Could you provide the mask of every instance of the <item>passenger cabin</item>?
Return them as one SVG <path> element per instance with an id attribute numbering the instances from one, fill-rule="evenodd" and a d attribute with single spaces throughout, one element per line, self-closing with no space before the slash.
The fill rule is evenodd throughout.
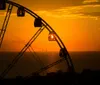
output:
<path id="1" fill-rule="evenodd" d="M 51 41 L 55 41 L 56 39 L 55 38 L 55 34 L 52 32 L 50 32 L 48 36 L 48 40 Z"/>
<path id="2" fill-rule="evenodd" d="M 42 27 L 42 22 L 40 18 L 35 18 L 34 25 L 36 27 Z"/>
<path id="3" fill-rule="evenodd" d="M 18 17 L 24 17 L 25 15 L 25 11 L 23 7 L 18 7 L 17 14 Z"/>
<path id="4" fill-rule="evenodd" d="M 6 8 L 6 0 L 0 0 L 0 10 L 5 10 Z"/>
<path id="5" fill-rule="evenodd" d="M 67 55 L 65 49 L 66 48 L 61 48 L 59 54 L 60 57 L 65 57 Z"/>

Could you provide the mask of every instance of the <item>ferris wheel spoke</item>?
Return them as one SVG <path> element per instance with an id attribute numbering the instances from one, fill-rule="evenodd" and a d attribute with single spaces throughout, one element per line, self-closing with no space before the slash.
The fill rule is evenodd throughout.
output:
<path id="1" fill-rule="evenodd" d="M 41 28 L 43 29 L 40 28 L 35 34 L 24 47 L 13 60 L 11 63 L 12 64 L 9 64 L 7 68 L 3 71 L 1 75 L 0 76 L 2 80 L 6 75 L 13 67 L 15 65 L 25 52 L 36 39 L 44 29 L 46 27 Z"/>

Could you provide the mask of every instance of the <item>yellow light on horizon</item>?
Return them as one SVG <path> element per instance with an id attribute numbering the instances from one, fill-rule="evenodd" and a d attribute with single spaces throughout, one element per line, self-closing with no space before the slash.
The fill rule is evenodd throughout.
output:
<path id="1" fill-rule="evenodd" d="M 51 41 L 55 41 L 55 34 L 51 32 L 50 34 L 49 32 L 48 40 Z"/>

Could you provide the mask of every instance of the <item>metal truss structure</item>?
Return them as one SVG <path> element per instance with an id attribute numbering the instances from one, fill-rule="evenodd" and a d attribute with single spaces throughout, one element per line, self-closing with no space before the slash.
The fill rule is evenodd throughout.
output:
<path id="1" fill-rule="evenodd" d="M 68 71 L 75 72 L 73 63 L 72 62 L 71 58 L 64 44 L 60 38 L 54 30 L 48 23 L 35 13 L 27 8 L 19 4 L 12 1 L 7 0 L 6 3 L 8 4 L 8 8 L 4 21 L 0 34 L 0 45 L 1 47 L 4 37 L 4 36 L 6 32 L 7 27 L 10 17 L 12 10 L 14 6 L 18 8 L 24 8 L 25 13 L 26 12 L 36 19 L 37 19 L 38 19 L 38 23 L 34 25 L 36 26 L 40 26 L 38 30 L 32 37 L 29 41 L 22 49 L 15 57 L 11 63 L 11 65 L 10 63 L 6 69 L 5 69 L 1 75 L 0 74 L 1 79 L 3 79 L 13 67 L 18 61 L 26 51 L 37 38 L 45 28 L 47 31 L 48 29 L 49 33 L 54 33 L 54 38 L 56 39 L 54 39 L 57 43 L 60 48 L 60 52 L 59 55 L 61 58 L 61 59 L 47 66 L 40 69 L 39 71 L 35 72 L 36 73 L 41 73 L 43 71 L 48 69 L 49 68 L 50 68 L 55 65 L 58 64 L 63 61 L 66 60 L 67 65 L 68 67 Z"/>

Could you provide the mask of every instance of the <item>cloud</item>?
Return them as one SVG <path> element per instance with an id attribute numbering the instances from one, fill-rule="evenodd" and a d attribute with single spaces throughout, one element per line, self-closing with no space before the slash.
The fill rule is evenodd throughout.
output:
<path id="1" fill-rule="evenodd" d="M 11 0 L 13 1 L 20 4 L 24 5 L 26 7 L 30 7 L 35 10 L 41 10 L 42 9 L 47 10 L 56 9 L 67 6 L 75 6 L 80 5 L 86 0 L 27 0 L 29 1 L 25 0 Z"/>
<path id="2" fill-rule="evenodd" d="M 64 19 L 69 18 L 83 18 L 88 17 L 89 18 L 93 18 L 92 15 L 96 16 L 95 17 L 100 15 L 100 11 L 99 13 L 98 10 L 96 10 L 97 8 L 98 7 L 98 9 L 100 9 L 100 5 L 99 8 L 98 6 L 77 6 L 75 7 L 63 7 L 59 9 L 57 9 L 46 11 L 47 10 L 43 11 L 36 11 L 36 13 L 40 15 L 44 15 L 49 17 L 60 18 Z M 90 14 L 86 12 L 90 11 Z M 90 15 L 92 16 L 87 16 Z M 91 8 L 91 12 L 90 10 Z M 85 16 L 84 17 L 84 15 L 85 15 Z"/>
<path id="3" fill-rule="evenodd" d="M 96 2 L 96 0 L 95 1 L 94 3 L 94 0 L 90 0 L 92 1 L 88 0 L 90 1 L 88 3 L 87 0 L 27 0 L 29 1 L 25 0 L 10 0 L 20 4 L 24 6 L 32 9 L 33 10 L 47 10 L 58 9 L 64 7 L 69 7 L 78 6 L 91 5 L 96 5 L 96 4 L 100 5 L 100 2 Z"/>
<path id="4" fill-rule="evenodd" d="M 0 12 L 0 16 L 4 16 L 6 14 L 4 12 Z"/>
<path id="5" fill-rule="evenodd" d="M 72 15 L 77 15 L 74 13 L 78 12 L 78 10 L 82 9 L 80 8 L 74 7 L 70 8 L 72 7 L 67 8 L 69 7 L 64 7 L 62 8 L 53 10 L 45 11 L 47 10 L 43 11 L 36 11 L 36 13 L 40 15 L 44 15 L 52 17 L 60 18 L 61 16 L 61 18 L 64 17 L 68 17 Z"/>
<path id="6" fill-rule="evenodd" d="M 89 5 L 75 6 L 69 7 L 65 6 L 67 7 L 62 7 L 57 9 L 49 10 L 38 10 L 34 12 L 40 15 L 44 16 L 44 15 L 48 17 L 63 18 L 67 18 L 69 17 L 72 18 L 70 17 L 77 18 L 79 17 L 79 18 L 84 16 L 85 14 L 85 18 L 87 15 L 89 17 L 88 15 L 92 15 L 90 17 L 92 16 L 99 16 L 99 14 L 98 10 L 100 9 L 100 5 L 92 5 L 98 3 L 96 2 L 91 2 L 92 6 L 91 4 L 90 6 L 90 2 Z M 0 16 L 6 16 L 6 12 L 0 12 Z M 16 16 L 16 13 L 14 12 L 10 14 L 12 15 L 10 16 Z M 84 5 L 83 1 L 85 0 L 81 1 L 83 0 L 80 0 Z"/>
<path id="7" fill-rule="evenodd" d="M 93 12 L 89 13 L 81 13 L 84 15 L 94 16 L 98 16 L 96 17 L 100 16 L 100 12 Z"/>
<path id="8" fill-rule="evenodd" d="M 77 12 L 76 13 L 76 14 L 80 14 L 82 16 L 86 16 L 91 18 L 95 17 L 96 18 L 100 16 L 100 5 L 86 5 L 88 6 L 83 6 L 83 8 Z"/>
<path id="9" fill-rule="evenodd" d="M 0 12 L 0 16 L 6 16 L 6 12 Z M 18 14 L 14 13 L 11 13 L 11 16 L 16 16 Z"/>
<path id="10" fill-rule="evenodd" d="M 46 5 L 44 4 L 51 5 L 51 7 L 53 3 L 54 5 L 57 4 L 55 5 L 62 4 L 70 5 L 79 4 L 84 3 L 82 2 L 86 0 L 28 0 L 30 1 L 24 0 L 10 0 L 13 1 L 21 3 L 27 4 L 27 1 L 29 5 L 33 5 L 31 4 L 36 5 L 34 4 L 39 5 L 41 4 Z"/>

